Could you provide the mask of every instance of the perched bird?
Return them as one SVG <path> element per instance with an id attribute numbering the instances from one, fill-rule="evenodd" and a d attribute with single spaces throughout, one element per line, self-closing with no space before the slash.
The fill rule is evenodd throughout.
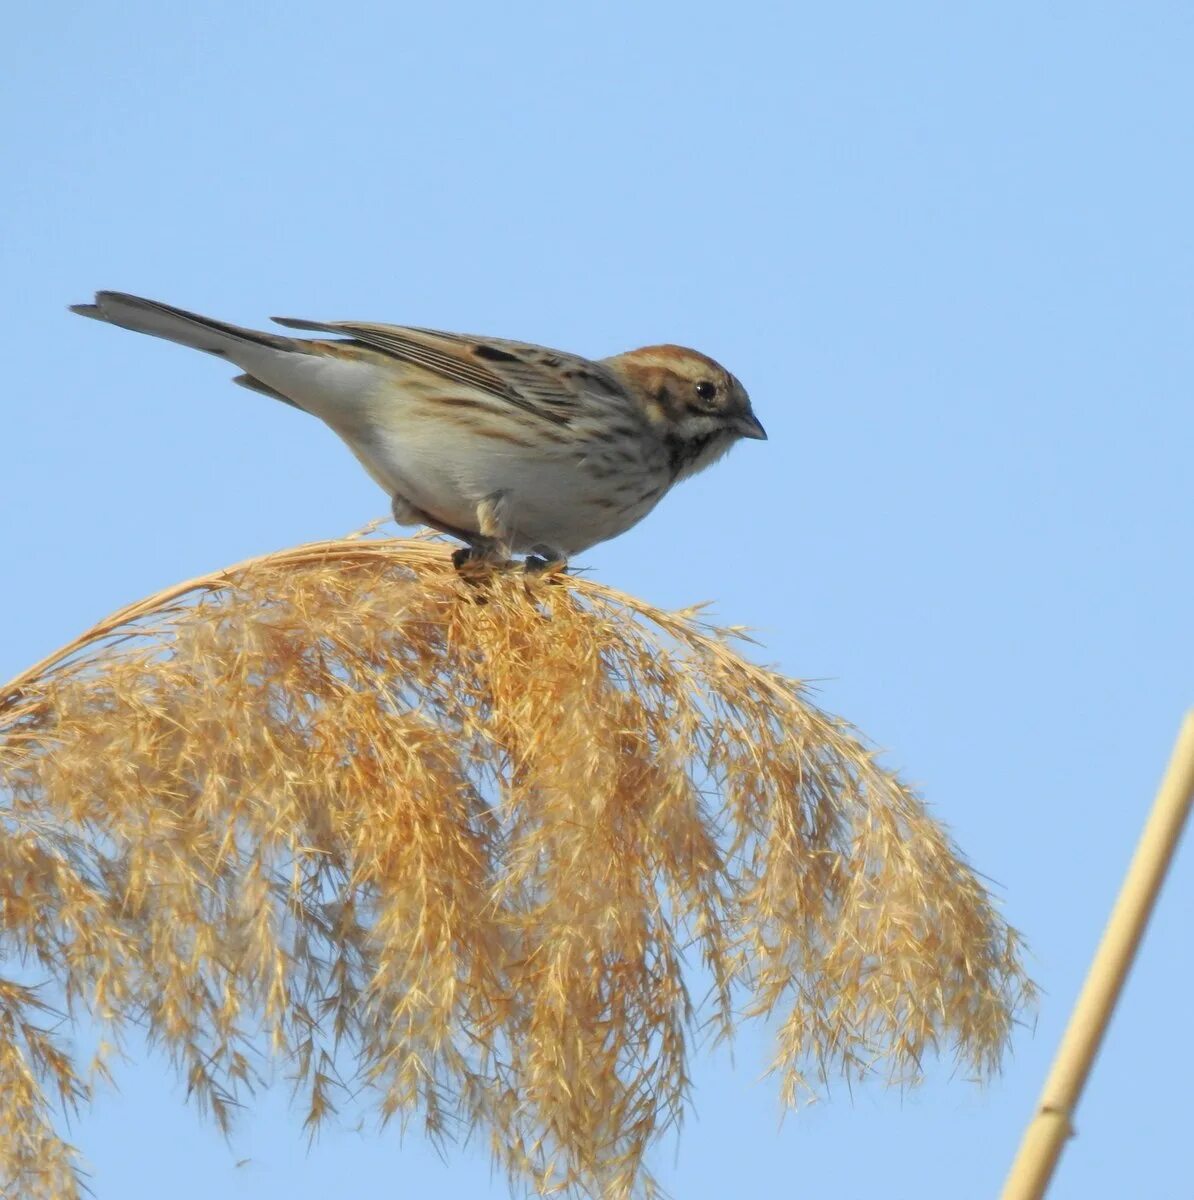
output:
<path id="1" fill-rule="evenodd" d="M 501 564 L 513 553 L 527 553 L 532 567 L 560 566 L 569 556 L 623 532 L 642 519 L 674 484 L 714 462 L 740 438 L 767 438 L 739 381 L 715 361 L 693 350 L 670 345 L 650 346 L 597 361 L 514 341 L 379 324 L 272 319 L 286 328 L 337 335 L 331 339 L 298 338 L 243 328 L 132 295 L 102 290 L 91 305 L 72 306 L 77 314 L 174 341 L 230 360 L 244 371 L 234 381 L 320 418 L 339 435 L 390 498 L 397 523 L 426 525 L 465 541 L 454 561 Z"/>

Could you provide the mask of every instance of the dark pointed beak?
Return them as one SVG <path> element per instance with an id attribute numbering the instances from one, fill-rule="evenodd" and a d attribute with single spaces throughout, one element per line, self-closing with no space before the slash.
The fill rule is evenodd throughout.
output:
<path id="1" fill-rule="evenodd" d="M 767 434 L 764 428 L 752 412 L 748 412 L 737 419 L 737 429 L 742 437 L 754 440 L 767 440 Z"/>

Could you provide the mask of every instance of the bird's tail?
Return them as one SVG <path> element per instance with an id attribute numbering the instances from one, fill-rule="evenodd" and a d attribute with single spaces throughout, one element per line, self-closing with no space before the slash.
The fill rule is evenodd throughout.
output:
<path id="1" fill-rule="evenodd" d="M 282 351 L 303 351 L 306 347 L 302 341 L 271 333 L 253 330 L 218 321 L 158 302 L 119 292 L 101 291 L 96 294 L 95 303 L 71 306 L 71 312 L 121 327 L 163 338 L 206 352 L 235 359 L 237 347 L 242 347 L 247 343 Z"/>

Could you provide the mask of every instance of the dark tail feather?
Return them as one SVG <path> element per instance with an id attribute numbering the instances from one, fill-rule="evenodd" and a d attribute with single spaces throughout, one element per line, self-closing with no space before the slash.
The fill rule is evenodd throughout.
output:
<path id="1" fill-rule="evenodd" d="M 96 293 L 95 304 L 71 306 L 71 311 L 80 315 L 136 331 L 164 338 L 206 352 L 227 357 L 234 346 L 250 343 L 281 351 L 303 351 L 305 347 L 302 341 L 271 333 L 248 329 L 215 320 L 158 302 L 119 292 L 103 291 Z"/>

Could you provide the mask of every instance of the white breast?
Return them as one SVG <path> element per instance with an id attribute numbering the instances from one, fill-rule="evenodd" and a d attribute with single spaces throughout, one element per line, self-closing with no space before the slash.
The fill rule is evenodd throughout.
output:
<path id="1" fill-rule="evenodd" d="M 513 550 L 521 553 L 541 544 L 571 554 L 624 531 L 648 513 L 662 493 L 661 463 L 637 464 L 632 472 L 642 471 L 642 487 L 632 488 L 624 506 L 610 507 L 610 480 L 586 468 L 585 446 L 560 441 L 578 435 L 546 427 L 542 445 L 522 446 L 483 435 L 486 420 L 457 420 L 450 405 L 438 405 L 425 377 L 372 358 L 354 359 L 283 351 L 247 344 L 235 360 L 252 375 L 327 423 L 345 442 L 389 497 L 396 494 L 446 524 L 468 531 L 478 530 L 477 505 L 501 493 L 513 527 Z M 660 492 L 650 495 L 652 481 L 659 481 Z"/>

